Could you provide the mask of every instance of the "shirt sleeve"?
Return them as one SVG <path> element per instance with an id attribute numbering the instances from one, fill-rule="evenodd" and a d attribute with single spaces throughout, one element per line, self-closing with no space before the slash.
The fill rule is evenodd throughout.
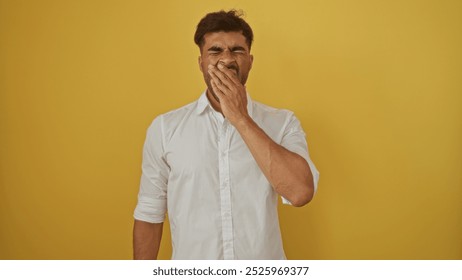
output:
<path id="1" fill-rule="evenodd" d="M 307 162 L 311 170 L 314 183 L 314 193 L 316 193 L 318 186 L 319 176 L 319 172 L 314 164 L 310 158 L 305 133 L 302 128 L 300 123 L 293 113 L 290 116 L 288 124 L 286 127 L 281 143 L 281 145 L 290 151 L 295 153 L 299 155 L 304 158 Z M 284 204 L 292 204 L 282 196 L 282 200 Z"/>
<path id="2" fill-rule="evenodd" d="M 142 169 L 142 173 L 138 198 L 138 202 L 134 212 L 134 219 L 152 223 L 162 223 L 165 219 L 165 215 L 167 211 L 167 187 L 169 167 L 163 156 L 164 155 L 162 125 L 162 117 L 158 116 L 152 123 L 148 129 L 143 151 Z"/>

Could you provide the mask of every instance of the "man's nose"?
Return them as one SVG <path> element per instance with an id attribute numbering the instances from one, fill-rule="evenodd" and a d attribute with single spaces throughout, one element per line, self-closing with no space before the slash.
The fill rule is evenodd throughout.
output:
<path id="1" fill-rule="evenodd" d="M 235 58 L 230 50 L 226 50 L 222 52 L 220 57 L 219 59 L 219 63 L 220 61 L 227 65 L 231 63 L 235 62 Z"/>

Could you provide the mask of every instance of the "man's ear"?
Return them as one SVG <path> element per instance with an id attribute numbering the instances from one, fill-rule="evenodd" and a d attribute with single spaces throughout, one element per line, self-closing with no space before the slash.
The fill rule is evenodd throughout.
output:
<path id="1" fill-rule="evenodd" d="M 201 72 L 202 72 L 202 67 L 201 66 L 202 62 L 202 58 L 200 55 L 198 58 L 198 65 Z"/>
<path id="2" fill-rule="evenodd" d="M 252 68 L 254 56 L 252 55 L 250 55 L 250 69 L 249 70 Z"/>

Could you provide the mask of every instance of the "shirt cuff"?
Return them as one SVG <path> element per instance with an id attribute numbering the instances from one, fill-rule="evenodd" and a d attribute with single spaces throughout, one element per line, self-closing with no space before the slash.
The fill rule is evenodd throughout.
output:
<path id="1" fill-rule="evenodd" d="M 140 198 L 134 212 L 134 218 L 137 220 L 143 221 L 151 223 L 164 223 L 167 206 L 167 199 L 160 199 L 162 200 L 157 199 L 151 200 L 153 199 L 142 199 Z"/>

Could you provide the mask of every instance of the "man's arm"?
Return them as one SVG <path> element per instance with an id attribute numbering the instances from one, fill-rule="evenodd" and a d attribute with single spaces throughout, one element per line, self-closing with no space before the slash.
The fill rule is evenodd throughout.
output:
<path id="1" fill-rule="evenodd" d="M 159 250 L 163 227 L 163 223 L 151 223 L 140 221 L 135 219 L 133 233 L 134 260 L 156 260 Z"/>
<path id="2" fill-rule="evenodd" d="M 312 174 L 309 166 L 305 159 L 299 155 L 290 151 L 274 142 L 250 117 L 236 124 L 236 128 L 247 145 L 249 149 L 260 168 L 275 190 L 279 194 L 291 202 L 292 205 L 299 207 L 305 205 L 312 199 L 314 192 L 314 186 Z"/>
<path id="3" fill-rule="evenodd" d="M 276 192 L 288 200 L 295 206 L 302 206 L 308 203 L 312 199 L 314 192 L 314 183 L 311 171 L 309 166 L 305 159 L 299 155 L 288 150 L 274 142 L 251 118 L 248 114 L 247 109 L 247 100 L 245 87 L 240 82 L 234 73 L 219 63 L 218 68 L 214 66 L 209 67 L 209 72 L 212 78 L 211 83 L 213 90 L 219 99 L 221 108 L 223 114 L 238 131 L 245 142 L 260 168 L 273 187 Z"/>

